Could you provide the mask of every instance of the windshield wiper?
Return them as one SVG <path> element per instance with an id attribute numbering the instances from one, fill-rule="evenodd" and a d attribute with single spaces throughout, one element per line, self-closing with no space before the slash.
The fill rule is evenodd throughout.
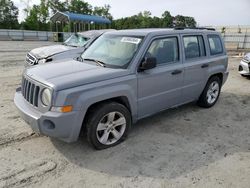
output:
<path id="1" fill-rule="evenodd" d="M 73 45 L 65 43 L 62 43 L 63 45 L 73 47 L 79 47 L 77 45 Z"/>
<path id="2" fill-rule="evenodd" d="M 82 60 L 91 61 L 92 61 L 99 65 L 100 66 L 105 67 L 106 66 L 104 62 L 97 60 L 88 58 L 86 58 Z"/>
<path id="3" fill-rule="evenodd" d="M 73 58 L 78 61 L 83 62 L 83 60 L 81 56 L 77 56 L 79 57 Z"/>

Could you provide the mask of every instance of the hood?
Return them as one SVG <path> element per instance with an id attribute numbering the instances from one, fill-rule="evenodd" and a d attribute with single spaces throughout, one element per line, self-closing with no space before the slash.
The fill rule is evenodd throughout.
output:
<path id="1" fill-rule="evenodd" d="M 250 60 L 250 53 L 247 53 L 245 56 Z"/>
<path id="2" fill-rule="evenodd" d="M 64 62 L 47 64 L 44 64 L 26 69 L 25 74 L 33 79 L 50 86 L 54 88 L 54 90 L 61 90 L 74 87 L 96 82 L 110 79 L 127 75 L 130 73 L 127 69 L 119 69 L 107 68 L 99 66 L 94 64 L 90 64 L 83 62 L 76 61 L 71 59 Z"/>
<path id="3" fill-rule="evenodd" d="M 50 46 L 46 46 L 38 48 L 33 49 L 30 53 L 37 57 L 39 59 L 43 58 L 47 58 L 49 56 L 57 54 L 71 49 L 74 49 L 75 47 L 68 46 L 62 45 L 54 45 Z"/>

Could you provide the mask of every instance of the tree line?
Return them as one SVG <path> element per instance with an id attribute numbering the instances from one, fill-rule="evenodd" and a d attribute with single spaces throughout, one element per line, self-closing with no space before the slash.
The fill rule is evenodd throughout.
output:
<path id="1" fill-rule="evenodd" d="M 136 15 L 131 16 L 114 20 L 110 12 L 110 5 L 98 6 L 93 6 L 87 2 L 80 0 L 53 0 L 49 1 L 45 0 L 41 0 L 40 4 L 29 7 L 29 5 L 23 10 L 26 16 L 24 20 L 20 23 L 18 21 L 19 9 L 14 5 L 13 1 L 9 0 L 0 0 L 0 29 L 15 29 L 36 30 L 47 31 L 51 30 L 51 25 L 49 21 L 50 16 L 59 11 L 63 12 L 67 11 L 75 13 L 84 14 L 95 15 L 105 17 L 112 21 L 111 28 L 116 29 L 122 29 L 145 28 L 154 28 L 177 27 L 196 27 L 196 20 L 192 17 L 179 15 L 175 16 L 172 16 L 169 11 L 165 11 L 160 17 L 152 16 L 151 12 L 147 11 L 141 12 Z"/>
<path id="2" fill-rule="evenodd" d="M 140 12 L 139 14 L 128 17 L 115 20 L 112 23 L 112 28 L 119 29 L 123 29 L 144 28 L 157 28 L 178 27 L 195 27 L 197 23 L 193 17 L 179 15 L 175 16 L 175 17 L 171 15 L 169 11 L 165 11 L 160 18 L 155 16 L 153 18 L 150 11 L 143 11 L 145 12 Z"/>

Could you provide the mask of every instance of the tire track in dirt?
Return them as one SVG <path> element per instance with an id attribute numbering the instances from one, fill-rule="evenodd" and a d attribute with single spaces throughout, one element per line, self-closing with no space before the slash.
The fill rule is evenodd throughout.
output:
<path id="1" fill-rule="evenodd" d="M 21 142 L 29 140 L 34 138 L 39 137 L 39 135 L 33 132 L 29 133 L 31 132 L 23 132 L 16 136 L 9 136 L 11 135 L 4 136 L 0 135 L 0 149 L 6 147 L 10 145 L 12 145 L 18 142 Z"/>
<path id="2" fill-rule="evenodd" d="M 57 167 L 58 165 L 57 163 L 49 159 L 50 160 L 43 160 L 41 159 L 37 161 L 34 161 L 11 172 L 6 175 L 3 175 L 0 179 L 0 187 L 6 187 L 4 188 L 13 187 L 25 187 L 32 184 L 39 182 L 41 178 L 41 177 L 53 172 Z"/>

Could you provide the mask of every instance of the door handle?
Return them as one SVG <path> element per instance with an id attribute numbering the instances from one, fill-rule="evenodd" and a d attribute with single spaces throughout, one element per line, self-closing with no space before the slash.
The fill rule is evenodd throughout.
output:
<path id="1" fill-rule="evenodd" d="M 202 68 L 206 68 L 209 67 L 209 64 L 204 64 L 200 67 Z"/>
<path id="2" fill-rule="evenodd" d="M 174 75 L 182 73 L 182 70 L 175 70 L 170 74 Z"/>

